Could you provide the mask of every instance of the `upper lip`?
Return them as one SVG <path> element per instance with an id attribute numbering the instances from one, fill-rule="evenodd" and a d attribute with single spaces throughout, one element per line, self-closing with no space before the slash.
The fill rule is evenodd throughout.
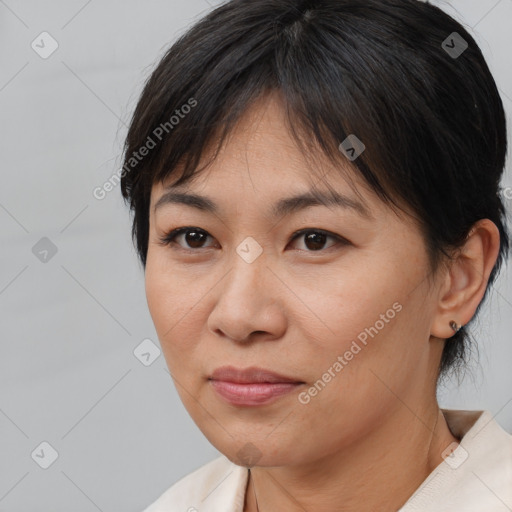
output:
<path id="1" fill-rule="evenodd" d="M 216 369 L 209 378 L 211 380 L 219 380 L 237 383 L 285 383 L 283 382 L 300 383 L 304 382 L 295 378 L 284 376 L 263 368 L 255 367 L 251 367 L 243 369 L 238 369 L 232 366 L 225 366 Z"/>

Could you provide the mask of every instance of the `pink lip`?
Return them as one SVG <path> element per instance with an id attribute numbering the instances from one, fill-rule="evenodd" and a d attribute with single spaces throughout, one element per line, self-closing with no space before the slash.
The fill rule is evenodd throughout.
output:
<path id="1" fill-rule="evenodd" d="M 259 405 L 271 402 L 295 389 L 304 382 L 294 378 L 281 375 L 261 368 L 253 367 L 242 370 L 230 366 L 218 368 L 214 371 L 209 379 L 214 389 L 219 395 L 232 404 L 237 405 Z"/>

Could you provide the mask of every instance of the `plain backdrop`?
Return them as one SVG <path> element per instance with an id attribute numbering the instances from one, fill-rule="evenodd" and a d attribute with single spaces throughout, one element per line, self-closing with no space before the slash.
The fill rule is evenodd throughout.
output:
<path id="1" fill-rule="evenodd" d="M 169 374 L 146 305 L 143 274 L 130 239 L 131 221 L 117 186 L 101 201 L 92 194 L 119 168 L 122 143 L 126 127 L 145 78 L 169 45 L 195 21 L 214 6 L 213 0 L 147 0 L 87 0 L 0 0 L 0 104 L 1 108 L 0 265 L 0 512 L 140 512 L 179 478 L 219 455 L 191 420 L 180 401 Z M 439 391 L 441 405 L 448 408 L 488 409 L 502 426 L 512 432 L 512 345 L 509 338 L 512 325 L 512 288 L 507 267 L 494 287 L 474 333 L 479 342 L 480 361 L 460 386 L 454 381 Z M 512 0 L 461 0 L 442 4 L 475 35 L 499 86 L 509 119 L 512 106 L 511 32 Z M 509 164 L 503 187 L 512 184 Z"/>

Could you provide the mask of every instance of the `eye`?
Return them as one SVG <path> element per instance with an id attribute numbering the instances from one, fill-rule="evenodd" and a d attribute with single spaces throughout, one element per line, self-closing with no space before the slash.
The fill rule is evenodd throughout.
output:
<path id="1" fill-rule="evenodd" d="M 177 228 L 165 234 L 158 240 L 161 245 L 169 246 L 176 244 L 176 240 L 182 236 L 187 244 L 186 248 L 182 243 L 177 242 L 181 248 L 190 252 L 197 252 L 196 249 L 207 248 L 212 246 L 205 246 L 204 243 L 210 235 L 206 231 L 196 227 L 188 227 Z M 296 232 L 292 235 L 291 243 L 303 236 L 306 249 L 300 249 L 309 252 L 320 252 L 324 247 L 327 239 L 331 239 L 335 241 L 329 248 L 337 244 L 346 245 L 350 244 L 347 240 L 340 236 L 323 230 L 311 228 L 307 228 Z"/>
<path id="2" fill-rule="evenodd" d="M 169 246 L 176 243 L 175 240 L 184 235 L 188 247 L 183 247 L 182 244 L 178 244 L 185 250 L 193 251 L 204 246 L 202 245 L 209 235 L 207 232 L 199 228 L 193 227 L 180 227 L 169 232 L 159 239 L 159 243 L 162 245 Z"/>
<path id="3" fill-rule="evenodd" d="M 338 243 L 342 245 L 348 245 L 349 243 L 347 240 L 340 236 L 323 230 L 311 228 L 306 229 L 303 229 L 295 233 L 292 237 L 292 242 L 302 237 L 303 238 L 306 252 L 318 252 L 323 249 L 327 239 L 332 239 L 336 242 L 327 248 L 332 247 Z"/>

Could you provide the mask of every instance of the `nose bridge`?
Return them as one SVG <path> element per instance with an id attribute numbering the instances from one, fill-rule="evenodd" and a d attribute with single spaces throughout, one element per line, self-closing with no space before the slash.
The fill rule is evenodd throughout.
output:
<path id="1" fill-rule="evenodd" d="M 275 288 L 270 281 L 273 277 L 272 273 L 268 267 L 268 260 L 263 252 L 263 248 L 254 240 L 245 239 L 236 248 L 230 259 L 230 268 L 223 284 L 219 289 L 208 321 L 210 330 L 218 333 L 222 332 L 226 336 L 234 340 L 248 340 L 252 332 L 264 332 L 274 338 L 281 336 L 286 324 L 283 313 L 276 303 Z"/>
<path id="2" fill-rule="evenodd" d="M 230 282 L 229 286 L 230 290 L 236 294 L 240 293 L 238 300 L 249 298 L 253 299 L 261 298 L 261 291 L 265 292 L 269 270 L 267 267 L 268 260 L 261 245 L 253 238 L 253 237 L 249 236 L 237 245 L 231 261 L 232 267 L 229 278 Z"/>

